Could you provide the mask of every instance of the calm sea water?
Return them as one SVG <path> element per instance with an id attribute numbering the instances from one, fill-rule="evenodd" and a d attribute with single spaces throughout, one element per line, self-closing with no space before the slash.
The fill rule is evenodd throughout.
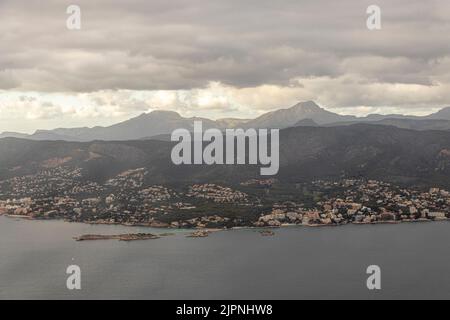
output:
<path id="1" fill-rule="evenodd" d="M 252 299 L 367 298 L 371 299 L 388 298 L 450 298 L 450 223 L 446 222 L 388 225 L 315 228 L 295 227 L 276 230 L 276 236 L 264 237 L 254 230 L 241 230 L 218 232 L 207 238 L 185 238 L 185 232 L 155 240 L 128 242 L 120 242 L 116 240 L 77 242 L 71 238 L 85 233 L 164 232 L 163 230 L 117 226 L 95 226 L 57 221 L 29 221 L 0 217 L 0 299 L 173 299 Z M 366 267 L 373 264 L 380 265 L 382 272 L 382 290 L 376 292 L 366 289 Z M 70 291 L 66 289 L 66 267 L 73 264 L 79 265 L 82 271 L 82 291 Z"/>

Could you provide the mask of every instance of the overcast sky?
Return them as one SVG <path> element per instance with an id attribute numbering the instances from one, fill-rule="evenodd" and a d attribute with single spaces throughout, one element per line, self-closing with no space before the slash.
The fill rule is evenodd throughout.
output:
<path id="1" fill-rule="evenodd" d="M 299 101 L 313 100 L 328 110 L 345 114 L 392 113 L 427 114 L 450 105 L 450 0 L 341 0 L 337 1 L 309 0 L 97 0 L 62 1 L 0 0 L 0 131 L 16 131 L 29 132 L 57 127 L 107 125 L 156 109 L 175 110 L 185 116 L 230 117 L 254 117 L 268 111 L 292 105 Z M 371 31 L 366 28 L 366 9 L 371 3 L 381 7 L 382 30 Z M 81 30 L 66 29 L 67 7 L 73 3 L 81 7 Z"/>

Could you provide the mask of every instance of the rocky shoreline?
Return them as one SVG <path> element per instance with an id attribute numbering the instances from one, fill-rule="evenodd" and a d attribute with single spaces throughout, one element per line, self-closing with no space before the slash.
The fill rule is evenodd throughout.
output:
<path id="1" fill-rule="evenodd" d="M 253 229 L 258 230 L 261 235 L 265 237 L 270 236 L 274 236 L 276 233 L 271 230 L 288 227 L 309 227 L 313 228 L 324 227 L 336 227 L 348 225 L 366 225 L 389 224 L 414 223 L 423 222 L 433 222 L 450 221 L 448 218 L 432 219 L 415 219 L 395 221 L 389 221 L 351 222 L 336 224 L 282 224 L 279 226 L 257 227 L 253 226 L 235 227 L 229 228 L 208 228 L 186 229 L 187 234 L 186 237 L 191 238 L 207 238 L 211 233 L 220 231 L 246 229 Z M 166 232 L 161 234 L 143 233 L 110 234 L 87 234 L 72 238 L 76 241 L 88 241 L 109 240 L 128 241 L 153 240 L 168 236 L 175 234 Z M 36 219 L 29 216 L 13 215 L 3 214 L 3 216 L 10 218 L 41 221 L 48 220 L 56 220 L 54 219 Z M 151 227 L 146 225 L 138 224 L 135 225 L 131 224 L 104 223 L 80 222 L 93 225 L 97 224 L 110 225 L 118 225 L 136 227 Z M 173 227 L 161 226 L 151 226 L 155 228 L 167 230 L 173 230 Z M 64 220 L 67 222 L 73 222 Z"/>
<path id="2" fill-rule="evenodd" d="M 74 240 L 79 241 L 84 241 L 105 240 L 109 240 L 130 241 L 143 240 L 158 239 L 161 237 L 160 236 L 148 233 L 138 233 L 134 234 L 123 234 L 111 235 L 89 234 L 83 235 L 78 237 L 74 237 Z"/>
<path id="3" fill-rule="evenodd" d="M 198 227 L 185 230 L 204 230 L 212 232 L 213 231 L 233 230 L 244 229 L 262 229 L 260 228 L 273 229 L 284 227 L 298 226 L 303 227 L 336 227 L 354 224 L 355 225 L 365 225 L 388 224 L 414 223 L 425 222 L 433 222 L 450 221 L 450 218 L 441 218 L 428 219 L 426 218 L 397 220 L 377 221 L 355 221 L 339 223 L 332 223 L 328 224 L 322 223 L 284 223 L 274 226 L 257 226 L 253 225 L 243 226 L 216 228 L 200 228 Z M 2 216 L 13 219 L 20 219 L 38 221 L 52 221 L 58 220 L 73 223 L 80 223 L 92 225 L 115 225 L 133 227 L 144 227 L 171 230 L 179 229 L 181 228 L 176 228 L 168 224 L 158 223 L 149 224 L 135 223 L 137 224 L 130 223 L 104 222 L 106 221 L 98 222 L 92 221 L 78 222 L 62 219 L 48 219 L 36 218 L 26 215 L 20 215 L 0 214 Z"/>

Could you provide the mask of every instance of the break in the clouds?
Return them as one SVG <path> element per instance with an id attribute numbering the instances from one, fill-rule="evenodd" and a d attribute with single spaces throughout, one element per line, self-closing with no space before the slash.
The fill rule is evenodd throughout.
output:
<path id="1" fill-rule="evenodd" d="M 104 124 L 156 109 L 172 109 L 186 115 L 207 115 L 214 118 L 231 116 L 252 117 L 268 110 L 291 105 L 300 100 L 314 100 L 328 109 L 353 114 L 401 112 L 413 114 L 426 113 L 450 104 L 450 3 L 446 0 L 387 0 L 293 1 L 251 0 L 134 0 L 66 1 L 0 0 L 0 130 L 29 130 L 38 125 L 46 127 L 58 124 L 66 126 Z M 80 5 L 82 14 L 82 28 L 78 32 L 66 29 L 66 8 L 71 4 Z M 382 9 L 382 30 L 369 31 L 366 26 L 366 8 L 375 3 Z"/>

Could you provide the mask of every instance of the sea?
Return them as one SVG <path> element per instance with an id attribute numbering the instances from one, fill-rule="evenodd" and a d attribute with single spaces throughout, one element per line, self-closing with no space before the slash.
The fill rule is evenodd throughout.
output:
<path id="1" fill-rule="evenodd" d="M 368 225 L 349 225 L 338 227 L 307 227 L 297 226 L 274 229 L 274 236 L 264 236 L 256 229 L 243 229 L 214 232 L 207 238 L 188 238 L 189 230 L 169 230 L 174 233 L 157 239 L 127 242 L 115 240 L 85 241 L 77 242 L 72 238 L 85 234 L 114 234 L 142 232 L 160 234 L 168 231 L 163 229 L 112 225 L 92 225 L 59 221 L 37 221 L 0 216 L 0 299 L 262 299 L 450 299 L 450 222 L 434 222 Z M 72 273 L 67 273 L 69 266 L 78 266 L 81 289 L 68 289 L 67 282 Z M 369 266 L 379 266 L 380 289 L 369 289 L 367 283 L 372 274 L 366 273 Z"/>

